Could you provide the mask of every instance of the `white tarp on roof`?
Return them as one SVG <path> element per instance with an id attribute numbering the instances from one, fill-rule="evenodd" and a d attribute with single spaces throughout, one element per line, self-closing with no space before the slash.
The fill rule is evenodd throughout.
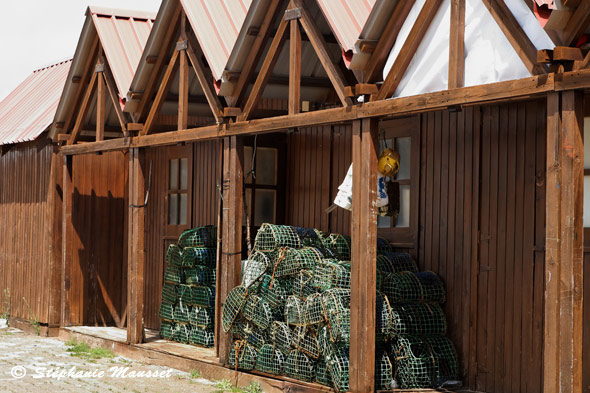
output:
<path id="1" fill-rule="evenodd" d="M 465 87 L 523 78 L 531 75 L 481 0 L 466 0 L 465 45 Z M 410 96 L 448 89 L 449 46 L 450 32 L 450 0 L 442 0 L 441 6 L 426 33 L 396 91 L 394 97 Z M 537 49 L 552 49 L 554 45 L 523 0 L 506 0 L 507 5 Z M 426 0 L 417 0 L 400 31 L 398 37 L 384 68 L 384 78 L 386 77 L 408 36 Z"/>

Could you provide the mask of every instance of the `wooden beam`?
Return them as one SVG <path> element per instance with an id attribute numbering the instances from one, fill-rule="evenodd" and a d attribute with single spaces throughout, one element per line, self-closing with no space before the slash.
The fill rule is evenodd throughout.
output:
<path id="1" fill-rule="evenodd" d="M 552 62 L 553 60 L 553 50 L 545 49 L 543 50 L 538 50 L 537 53 L 537 63 L 540 64 L 548 64 Z"/>
<path id="2" fill-rule="evenodd" d="M 223 198 L 224 204 L 222 230 L 223 228 L 222 241 L 221 263 L 219 264 L 222 269 L 219 273 L 221 280 L 217 290 L 217 301 L 225 302 L 228 294 L 234 287 L 240 284 L 241 274 L 242 240 L 242 219 L 243 203 L 242 199 L 243 167 L 243 144 L 241 138 L 233 136 L 224 139 L 224 157 Z M 228 357 L 232 342 L 230 334 L 223 333 L 218 337 L 219 347 L 219 357 L 222 364 L 228 365 Z"/>
<path id="3" fill-rule="evenodd" d="M 590 50 L 585 56 L 583 60 L 581 61 L 575 61 L 574 63 L 573 70 L 576 71 L 586 69 L 590 64 Z"/>
<path id="4" fill-rule="evenodd" d="M 143 149 L 133 148 L 129 154 L 129 201 L 128 212 L 129 220 L 128 237 L 129 241 L 128 252 L 128 273 L 127 328 L 127 343 L 136 344 L 143 342 L 144 336 L 143 314 L 144 284 L 144 260 L 145 256 L 144 245 L 144 219 L 145 175 L 144 168 L 145 162 Z"/>
<path id="5" fill-rule="evenodd" d="M 247 101 L 243 109 L 242 114 L 238 117 L 238 121 L 244 121 L 248 119 L 252 112 L 256 107 L 262 95 L 264 89 L 273 70 L 282 48 L 284 41 L 285 32 L 289 22 L 282 19 L 279 25 L 277 33 L 270 45 L 269 49 L 263 63 L 259 74 L 253 86 Z"/>
<path id="6" fill-rule="evenodd" d="M 128 120 L 127 115 L 123 112 L 120 104 L 118 91 L 112 74 L 110 68 L 106 62 L 107 65 L 103 74 L 111 102 L 113 106 L 123 133 L 125 137 L 128 137 L 129 135 L 127 127 Z"/>
<path id="7" fill-rule="evenodd" d="M 299 20 L 309 39 L 323 67 L 332 83 L 333 87 L 342 103 L 345 107 L 352 105 L 352 101 L 350 97 L 346 97 L 345 90 L 346 83 L 343 73 L 331 58 L 325 41 L 318 27 L 301 0 L 292 0 L 291 3 L 293 7 L 301 8 L 301 18 Z"/>
<path id="8" fill-rule="evenodd" d="M 96 87 L 97 81 L 97 73 L 93 71 L 92 79 L 91 77 L 90 83 L 87 89 L 82 102 L 80 108 L 71 136 L 68 142 L 68 145 L 73 145 L 76 141 L 81 130 L 85 119 L 87 115 L 90 104 L 91 97 Z"/>
<path id="9" fill-rule="evenodd" d="M 240 74 L 239 78 L 233 90 L 232 96 L 226 98 L 229 106 L 235 106 L 240 105 L 249 84 L 252 79 L 255 70 L 263 54 L 272 27 L 273 27 L 278 16 L 280 8 L 287 0 L 271 0 L 263 21 L 257 32 L 257 36 L 250 48 L 250 50 Z"/>
<path id="10" fill-rule="evenodd" d="M 577 40 L 584 32 L 590 24 L 590 2 L 586 1 L 582 1 L 579 5 L 575 11 L 570 18 L 565 28 L 562 32 L 562 40 L 564 45 L 567 46 L 575 45 Z"/>
<path id="11" fill-rule="evenodd" d="M 465 0 L 451 0 L 451 12 L 450 35 L 449 62 L 449 69 L 448 88 L 451 89 L 462 87 L 464 86 L 465 59 L 464 46 L 465 22 Z"/>
<path id="12" fill-rule="evenodd" d="M 63 199 L 63 189 L 62 185 L 63 179 L 63 156 L 59 154 L 57 148 L 54 148 L 51 159 L 51 164 L 48 188 L 48 205 L 50 208 L 46 210 L 47 224 L 45 228 L 45 233 L 48 239 L 49 253 L 49 269 L 50 273 L 48 279 L 49 285 L 48 318 L 48 328 L 60 328 L 62 320 L 62 284 L 63 278 L 62 265 L 63 251 L 62 253 Z"/>
<path id="13" fill-rule="evenodd" d="M 386 78 L 379 92 L 375 97 L 375 100 L 382 100 L 392 96 L 397 88 L 425 34 L 440 6 L 442 2 L 438 0 L 426 0 L 426 1 L 418 17 Z"/>
<path id="14" fill-rule="evenodd" d="M 581 61 L 584 59 L 585 55 L 588 51 L 584 51 L 580 48 L 568 47 L 560 46 L 556 46 L 553 51 L 553 61 Z"/>
<path id="15" fill-rule="evenodd" d="M 97 74 L 97 98 L 96 121 L 96 141 L 100 141 L 104 140 L 105 124 L 106 100 L 106 89 L 105 82 L 102 71 Z"/>
<path id="16" fill-rule="evenodd" d="M 389 56 L 399 33 L 399 32 L 416 0 L 408 0 L 406 1 L 398 1 L 391 17 L 388 22 L 374 51 L 363 72 L 363 83 L 371 83 L 383 80 L 383 68 L 387 59 Z"/>
<path id="17" fill-rule="evenodd" d="M 73 231 L 72 214 L 73 190 L 73 157 L 63 156 L 62 167 L 62 192 L 63 196 L 62 215 L 62 249 L 61 272 L 62 272 L 61 289 L 61 327 L 67 327 L 71 326 L 70 302 L 71 302 L 71 262 L 73 261 L 72 252 Z"/>
<path id="18" fill-rule="evenodd" d="M 178 106 L 178 130 L 183 130 L 188 128 L 188 109 L 189 83 L 189 65 L 186 50 L 181 50 L 179 53 L 179 83 Z"/>
<path id="19" fill-rule="evenodd" d="M 375 341 L 376 319 L 376 298 L 377 210 L 376 206 L 377 194 L 377 149 L 378 125 L 376 119 L 365 119 L 353 121 L 353 186 L 351 231 L 352 235 L 351 274 L 351 320 L 350 343 L 350 392 L 355 393 L 371 392 L 375 390 Z"/>
<path id="20" fill-rule="evenodd" d="M 532 75 L 546 74 L 547 70 L 544 66 L 537 64 L 536 60 L 537 56 L 537 52 L 536 48 L 527 35 L 503 0 L 482 0 L 510 43 L 521 59 L 526 67 Z"/>
<path id="21" fill-rule="evenodd" d="M 175 50 L 167 67 L 163 78 L 147 118 L 143 129 L 140 133 L 140 135 L 148 135 L 152 130 L 158 115 L 164 102 L 164 99 L 167 94 L 171 84 L 174 78 L 173 77 L 179 57 L 179 52 Z"/>
<path id="22" fill-rule="evenodd" d="M 194 50 L 195 46 L 191 39 L 187 39 L 188 43 L 188 47 L 186 51 L 196 75 L 202 89 L 216 121 L 218 123 L 222 122 L 223 112 L 223 106 L 216 93 L 213 84 L 213 78 L 211 74 L 207 76 L 205 72 L 205 67 L 201 59 L 200 54 L 196 55 Z"/>
<path id="23" fill-rule="evenodd" d="M 292 19 L 290 22 L 290 53 L 289 88 L 289 114 L 296 114 L 300 112 L 301 106 L 301 96 L 300 92 L 301 88 L 301 50 L 302 46 L 301 39 L 301 32 L 297 19 Z"/>

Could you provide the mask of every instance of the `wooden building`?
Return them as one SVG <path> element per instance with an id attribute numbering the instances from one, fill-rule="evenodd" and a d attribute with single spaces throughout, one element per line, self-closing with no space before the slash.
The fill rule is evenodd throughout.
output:
<path id="1" fill-rule="evenodd" d="M 230 339 L 220 330 L 220 308 L 228 292 L 240 282 L 241 260 L 245 252 L 245 203 L 253 232 L 262 221 L 309 227 L 352 235 L 352 292 L 350 378 L 352 392 L 374 391 L 376 236 L 384 237 L 416 258 L 421 269 L 433 270 L 442 277 L 448 292 L 444 309 L 460 363 L 460 376 L 468 392 L 590 392 L 590 344 L 586 333 L 590 312 L 582 308 L 584 289 L 584 123 L 590 86 L 590 54 L 574 44 L 589 26 L 590 9 L 585 2 L 570 1 L 571 18 L 565 27 L 545 32 L 526 3 L 514 0 L 392 1 L 316 0 L 256 0 L 234 3 L 222 10 L 219 1 L 164 0 L 152 27 L 151 17 L 90 9 L 50 135 L 59 146 L 63 200 L 54 207 L 64 221 L 60 241 L 53 245 L 62 257 L 61 326 L 82 337 L 93 330 L 70 330 L 71 325 L 125 326 L 127 338 L 117 346 L 131 353 L 151 353 L 156 361 L 200 366 L 206 376 L 234 375 L 226 368 Z M 166 247 L 186 228 L 211 223 L 220 226 L 215 349 L 205 350 L 145 341 L 159 325 L 158 313 Z M 376 215 L 377 157 L 382 144 L 396 145 L 404 154 L 400 217 L 396 226 Z M 122 62 L 102 31 L 101 17 L 132 27 L 138 19 L 151 30 L 127 77 L 117 76 Z M 323 387 L 283 378 L 237 373 L 240 382 L 259 379 L 267 390 L 326 391 Z M 351 162 L 355 169 L 352 213 L 340 209 L 327 213 Z M 252 169 L 267 178 L 253 180 Z"/>

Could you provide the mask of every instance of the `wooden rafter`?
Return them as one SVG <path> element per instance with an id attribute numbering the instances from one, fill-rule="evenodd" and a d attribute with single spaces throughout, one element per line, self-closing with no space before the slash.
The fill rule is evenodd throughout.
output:
<path id="1" fill-rule="evenodd" d="M 222 121 L 223 113 L 223 106 L 218 96 L 215 91 L 211 74 L 207 75 L 205 71 L 205 66 L 201 59 L 201 53 L 196 54 L 194 48 L 199 48 L 193 44 L 193 40 L 187 38 L 188 45 L 186 52 L 202 89 L 209 105 L 216 122 L 220 123 Z"/>
<path id="2" fill-rule="evenodd" d="M 162 81 L 152 105 L 143 129 L 140 133 L 140 135 L 147 135 L 151 132 L 169 89 L 172 82 L 175 69 L 178 62 L 179 52 L 178 50 L 174 50 L 173 54 L 164 74 Z"/>
<path id="3" fill-rule="evenodd" d="M 383 84 L 375 98 L 377 100 L 382 100 L 394 94 L 414 55 L 442 2 L 439 0 L 427 0 L 418 17 L 386 78 Z"/>
<path id="4" fill-rule="evenodd" d="M 179 78 L 178 110 L 178 130 L 182 130 L 188 128 L 188 107 L 189 85 L 189 61 L 187 55 L 186 50 L 181 50 L 179 53 L 179 68 L 178 72 Z"/>
<path id="5" fill-rule="evenodd" d="M 346 87 L 345 78 L 341 71 L 331 58 L 324 37 L 301 0 L 291 0 L 292 7 L 301 9 L 301 17 L 299 20 L 311 43 L 323 67 L 331 81 L 334 88 L 343 105 L 348 106 L 352 105 L 352 100 L 346 96 L 345 87 Z"/>
<path id="6" fill-rule="evenodd" d="M 261 97 L 263 91 L 273 70 L 282 48 L 284 41 L 285 32 L 289 22 L 282 18 L 276 34 L 271 44 L 258 76 L 254 84 L 251 92 L 245 105 L 241 115 L 238 118 L 239 121 L 247 120 L 257 105 Z"/>
<path id="7" fill-rule="evenodd" d="M 301 102 L 300 94 L 301 86 L 301 52 L 302 46 L 301 37 L 301 33 L 298 21 L 295 18 L 290 21 L 290 54 L 289 87 L 289 105 L 288 103 L 289 114 L 296 114 L 300 112 Z"/>
<path id="8" fill-rule="evenodd" d="M 590 2 L 586 1 L 582 1 L 572 15 L 562 33 L 562 40 L 564 45 L 567 46 L 574 45 L 576 40 L 579 36 L 583 34 L 590 24 Z"/>
<path id="9" fill-rule="evenodd" d="M 503 0 L 482 0 L 485 5 L 506 37 L 521 59 L 526 67 L 532 75 L 546 74 L 549 71 L 542 65 L 537 64 L 536 60 L 537 56 L 537 51 L 534 45 Z"/>
<path id="10" fill-rule="evenodd" d="M 97 73 L 93 71 L 91 79 L 88 87 L 85 94 L 78 113 L 74 127 L 67 145 L 73 145 L 76 141 L 82 128 L 82 126 L 88 112 L 92 95 L 96 87 L 97 81 Z"/>
<path id="11" fill-rule="evenodd" d="M 102 71 L 96 73 L 97 75 L 97 98 L 96 121 L 96 141 L 100 141 L 104 140 L 105 124 L 106 100 L 106 89 L 105 82 Z M 104 70 L 104 63 L 101 63 L 103 71 Z"/>
<path id="12" fill-rule="evenodd" d="M 461 87 L 464 85 L 464 71 L 465 67 L 464 54 L 465 13 L 465 0 L 451 0 L 450 46 L 449 51 L 449 69 L 448 88 L 451 89 Z"/>
<path id="13" fill-rule="evenodd" d="M 363 72 L 363 82 L 368 83 L 376 82 L 381 79 L 384 65 L 392 50 L 400 30 L 416 0 L 408 0 L 406 1 L 398 1 L 394 11 L 385 28 L 382 35 L 377 44 Z"/>
<path id="14" fill-rule="evenodd" d="M 257 37 L 252 44 L 249 53 L 233 91 L 231 97 L 226 98 L 229 106 L 235 106 L 240 104 L 246 91 L 247 86 L 251 80 L 256 67 L 261 58 L 272 28 L 279 14 L 280 6 L 284 4 L 286 0 L 271 0 L 264 19 L 258 31 Z"/>
<path id="15" fill-rule="evenodd" d="M 128 138 L 128 130 L 127 125 L 129 121 L 126 114 L 122 111 L 121 106 L 119 100 L 119 96 L 112 73 L 111 74 L 110 68 L 106 62 L 104 62 L 105 66 L 104 70 L 103 75 L 110 99 L 112 103 L 124 136 Z"/>

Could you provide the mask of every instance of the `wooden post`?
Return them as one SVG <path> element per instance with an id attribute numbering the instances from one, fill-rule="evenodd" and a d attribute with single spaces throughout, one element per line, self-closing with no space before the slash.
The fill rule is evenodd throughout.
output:
<path id="1" fill-rule="evenodd" d="M 62 224 L 62 260 L 61 269 L 62 273 L 61 320 L 61 326 L 66 327 L 71 326 L 70 303 L 70 278 L 71 264 L 72 242 L 73 233 L 72 222 L 72 197 L 73 193 L 72 180 L 73 169 L 72 162 L 72 156 L 63 156 L 62 172 L 63 180 L 62 185 L 63 191 L 63 202 L 62 211 L 63 215 Z"/>
<path id="2" fill-rule="evenodd" d="M 463 87 L 464 83 L 464 69 L 465 65 L 464 58 L 465 57 L 464 48 L 465 18 L 465 0 L 451 0 L 450 46 L 449 55 L 449 71 L 448 88 L 451 89 Z"/>
<path id="3" fill-rule="evenodd" d="M 243 143 L 240 137 L 233 136 L 224 138 L 224 158 L 223 163 L 224 167 L 223 192 L 223 227 L 220 271 L 217 276 L 222 278 L 220 283 L 217 287 L 216 306 L 221 310 L 228 293 L 236 286 L 240 284 L 241 274 L 242 228 L 242 216 L 243 202 L 242 198 L 243 186 Z M 220 362 L 227 365 L 229 352 L 232 344 L 230 336 L 219 329 L 219 335 L 216 343 Z M 221 312 L 217 312 L 216 326 L 221 326 Z"/>
<path id="4" fill-rule="evenodd" d="M 127 342 L 131 344 L 135 344 L 143 342 L 143 328 L 144 278 L 144 205 L 145 192 L 144 161 L 144 151 L 138 148 L 134 148 L 129 150 L 129 220 L 128 237 L 129 241 L 128 252 L 128 273 L 127 330 Z"/>
<path id="5" fill-rule="evenodd" d="M 178 130 L 183 130 L 188 128 L 188 106 L 189 84 L 189 66 L 187 57 L 186 50 L 181 50 L 180 53 L 179 74 L 178 117 Z"/>
<path id="6" fill-rule="evenodd" d="M 105 122 L 106 102 L 106 91 L 105 80 L 103 75 L 103 71 L 99 71 L 101 72 L 97 72 L 97 98 L 96 121 L 96 141 L 104 141 Z M 104 68 L 104 62 L 103 65 Z"/>
<path id="7" fill-rule="evenodd" d="M 377 210 L 376 204 L 377 196 L 377 123 L 373 118 L 353 121 L 353 175 L 352 220 L 351 297 L 350 375 L 350 391 L 354 393 L 369 392 L 375 391 L 375 339 L 376 317 L 376 276 Z"/>
<path id="8" fill-rule="evenodd" d="M 300 113 L 301 100 L 300 95 L 301 73 L 301 33 L 298 20 L 293 18 L 290 22 L 290 56 L 289 87 L 289 100 L 288 107 L 290 115 Z"/>
<path id="9" fill-rule="evenodd" d="M 547 142 L 546 249 L 545 282 L 544 392 L 582 392 L 582 315 L 583 277 L 583 167 L 584 160 L 583 141 L 583 122 L 584 100 L 583 93 L 576 91 L 568 91 L 561 93 L 549 93 L 548 99 Z"/>
<path id="10" fill-rule="evenodd" d="M 62 263 L 63 256 L 62 249 L 62 234 L 63 216 L 62 212 L 63 202 L 63 187 L 61 186 L 63 174 L 62 166 L 63 158 L 58 152 L 57 146 L 54 146 L 51 162 L 50 179 L 48 187 L 48 202 L 49 210 L 47 214 L 48 220 L 48 224 L 46 230 L 47 237 L 49 240 L 50 279 L 49 305 L 48 328 L 59 328 L 62 321 L 61 317 L 62 307 L 62 284 L 63 280 Z"/>

